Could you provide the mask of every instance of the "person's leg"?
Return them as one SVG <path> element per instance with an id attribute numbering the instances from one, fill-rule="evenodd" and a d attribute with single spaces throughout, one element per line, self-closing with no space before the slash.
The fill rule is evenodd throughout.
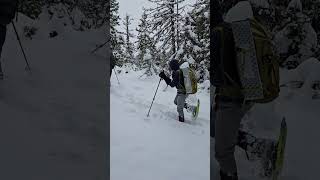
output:
<path id="1" fill-rule="evenodd" d="M 177 102 L 178 94 L 177 94 L 174 100 L 174 104 L 177 105 Z"/>
<path id="2" fill-rule="evenodd" d="M 243 110 L 248 108 L 242 108 L 241 103 L 236 103 L 219 101 L 216 105 L 217 105 L 215 123 L 215 156 L 220 166 L 221 171 L 227 174 L 237 174 L 237 168 L 235 158 L 234 156 L 235 146 L 237 143 L 238 137 L 238 133 L 240 125 L 241 120 L 247 111 Z"/>
<path id="3" fill-rule="evenodd" d="M 193 112 L 195 110 L 196 106 L 191 105 L 186 102 L 185 101 L 184 103 L 184 107 L 187 111 L 188 112 Z M 186 100 L 188 96 L 189 95 L 186 95 L 185 100 L 186 101 Z"/>
<path id="4" fill-rule="evenodd" d="M 2 49 L 5 41 L 6 35 L 6 25 L 4 25 L 0 24 L 0 78 L 3 78 L 3 73 L 1 63 L 1 59 Z"/>
<path id="5" fill-rule="evenodd" d="M 187 95 L 183 94 L 177 94 L 176 99 L 177 111 L 179 115 L 179 120 L 184 121 L 184 110 L 183 112 L 184 108 L 185 102 Z"/>
<path id="6" fill-rule="evenodd" d="M 216 119 L 215 110 L 216 106 L 214 102 L 214 89 L 212 85 L 211 84 L 210 91 L 210 137 L 213 138 L 214 138 L 215 134 L 215 117 Z"/>
<path id="7" fill-rule="evenodd" d="M 215 133 L 215 111 L 214 94 L 214 89 L 212 85 L 210 88 L 210 177 L 214 177 L 217 172 L 216 171 L 214 163 L 215 163 L 215 158 L 214 160 L 215 154 L 214 154 L 215 152 L 214 148 L 215 146 L 215 139 L 214 141 Z"/>

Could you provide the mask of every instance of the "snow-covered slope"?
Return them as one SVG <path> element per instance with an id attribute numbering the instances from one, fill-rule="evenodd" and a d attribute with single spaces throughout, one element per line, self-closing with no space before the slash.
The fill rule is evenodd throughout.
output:
<path id="1" fill-rule="evenodd" d="M 107 145 L 106 122 L 107 117 L 106 111 L 105 72 L 106 62 L 104 57 L 100 55 L 91 55 L 90 51 L 105 35 L 101 32 L 86 32 L 80 33 L 69 30 L 53 39 L 48 39 L 48 26 L 40 21 L 34 22 L 24 17 L 20 17 L 16 24 L 29 61 L 32 69 L 31 75 L 25 72 L 25 63 L 13 30 L 12 25 L 8 25 L 8 32 L 2 56 L 3 69 L 7 76 L 6 80 L 0 82 L 0 140 L 1 144 L 0 153 L 1 165 L 0 179 L 50 180 L 65 179 L 71 179 L 86 180 L 93 179 L 106 180 L 107 161 L 104 157 Z M 23 37 L 21 27 L 30 23 L 40 28 L 33 40 Z"/>
<path id="2" fill-rule="evenodd" d="M 118 84 L 114 72 L 111 79 L 111 92 L 110 96 L 111 112 L 111 142 L 110 146 L 111 154 L 111 180 L 122 180 L 126 179 L 137 180 L 209 180 L 209 124 L 209 94 L 207 90 L 202 90 L 197 95 L 201 102 L 200 111 L 198 119 L 194 121 L 191 120 L 191 114 L 185 111 L 186 123 L 178 122 L 177 117 L 176 107 L 173 102 L 177 90 L 166 86 L 165 82 L 161 81 L 149 118 L 147 115 L 150 106 L 160 77 L 138 78 L 144 73 L 131 71 L 127 73 L 121 69 L 117 69 L 122 71 L 118 75 L 121 85 Z M 194 102 L 192 98 L 190 96 L 190 101 Z"/>

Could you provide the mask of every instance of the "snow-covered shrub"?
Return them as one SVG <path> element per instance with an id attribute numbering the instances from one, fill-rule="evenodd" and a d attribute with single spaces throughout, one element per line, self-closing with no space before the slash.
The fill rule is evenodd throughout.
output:
<path id="1" fill-rule="evenodd" d="M 30 39 L 31 40 L 36 33 L 38 29 L 39 28 L 33 27 L 35 26 L 30 26 L 26 25 L 25 27 L 24 25 L 23 32 L 24 36 Z"/>
<path id="2" fill-rule="evenodd" d="M 282 66 L 289 69 L 296 68 L 300 64 L 307 59 L 311 57 L 315 54 L 317 47 L 317 34 L 311 25 L 311 21 L 309 17 L 302 12 L 302 6 L 300 0 L 292 0 L 289 4 L 287 9 L 286 18 L 284 21 L 286 24 L 275 36 L 275 44 L 277 44 L 277 52 L 283 57 L 283 61 Z"/>

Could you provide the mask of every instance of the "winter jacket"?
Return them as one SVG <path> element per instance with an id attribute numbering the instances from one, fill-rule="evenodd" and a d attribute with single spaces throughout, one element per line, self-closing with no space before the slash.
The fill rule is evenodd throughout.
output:
<path id="1" fill-rule="evenodd" d="M 172 87 L 176 87 L 177 89 L 177 93 L 180 94 L 186 94 L 185 86 L 184 83 L 184 79 L 183 74 L 180 69 L 180 63 L 178 61 L 174 60 L 171 60 L 169 64 L 170 68 L 172 71 L 172 79 L 171 79 L 168 77 L 164 78 L 165 82 L 166 80 L 167 85 L 170 85 Z"/>
<path id="2" fill-rule="evenodd" d="M 0 0 L 0 24 L 5 25 L 9 24 L 15 16 L 15 15 L 17 8 L 18 4 L 18 0 Z"/>
<path id="3" fill-rule="evenodd" d="M 186 92 L 184 84 L 184 80 L 183 73 L 179 70 L 181 69 L 174 71 L 172 73 L 172 79 L 170 83 L 167 84 L 171 86 L 172 87 L 176 87 L 177 89 L 177 93 L 180 94 L 186 94 Z"/>

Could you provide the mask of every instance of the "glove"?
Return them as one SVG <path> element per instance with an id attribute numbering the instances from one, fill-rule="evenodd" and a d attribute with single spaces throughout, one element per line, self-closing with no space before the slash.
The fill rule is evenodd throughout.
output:
<path id="1" fill-rule="evenodd" d="M 159 75 L 159 77 L 165 80 L 166 84 L 169 84 L 171 82 L 170 78 L 165 75 L 164 71 L 162 71 Z"/>
<path id="2" fill-rule="evenodd" d="M 167 77 L 164 72 L 163 70 L 159 75 L 160 78 L 164 79 L 168 78 Z"/>

